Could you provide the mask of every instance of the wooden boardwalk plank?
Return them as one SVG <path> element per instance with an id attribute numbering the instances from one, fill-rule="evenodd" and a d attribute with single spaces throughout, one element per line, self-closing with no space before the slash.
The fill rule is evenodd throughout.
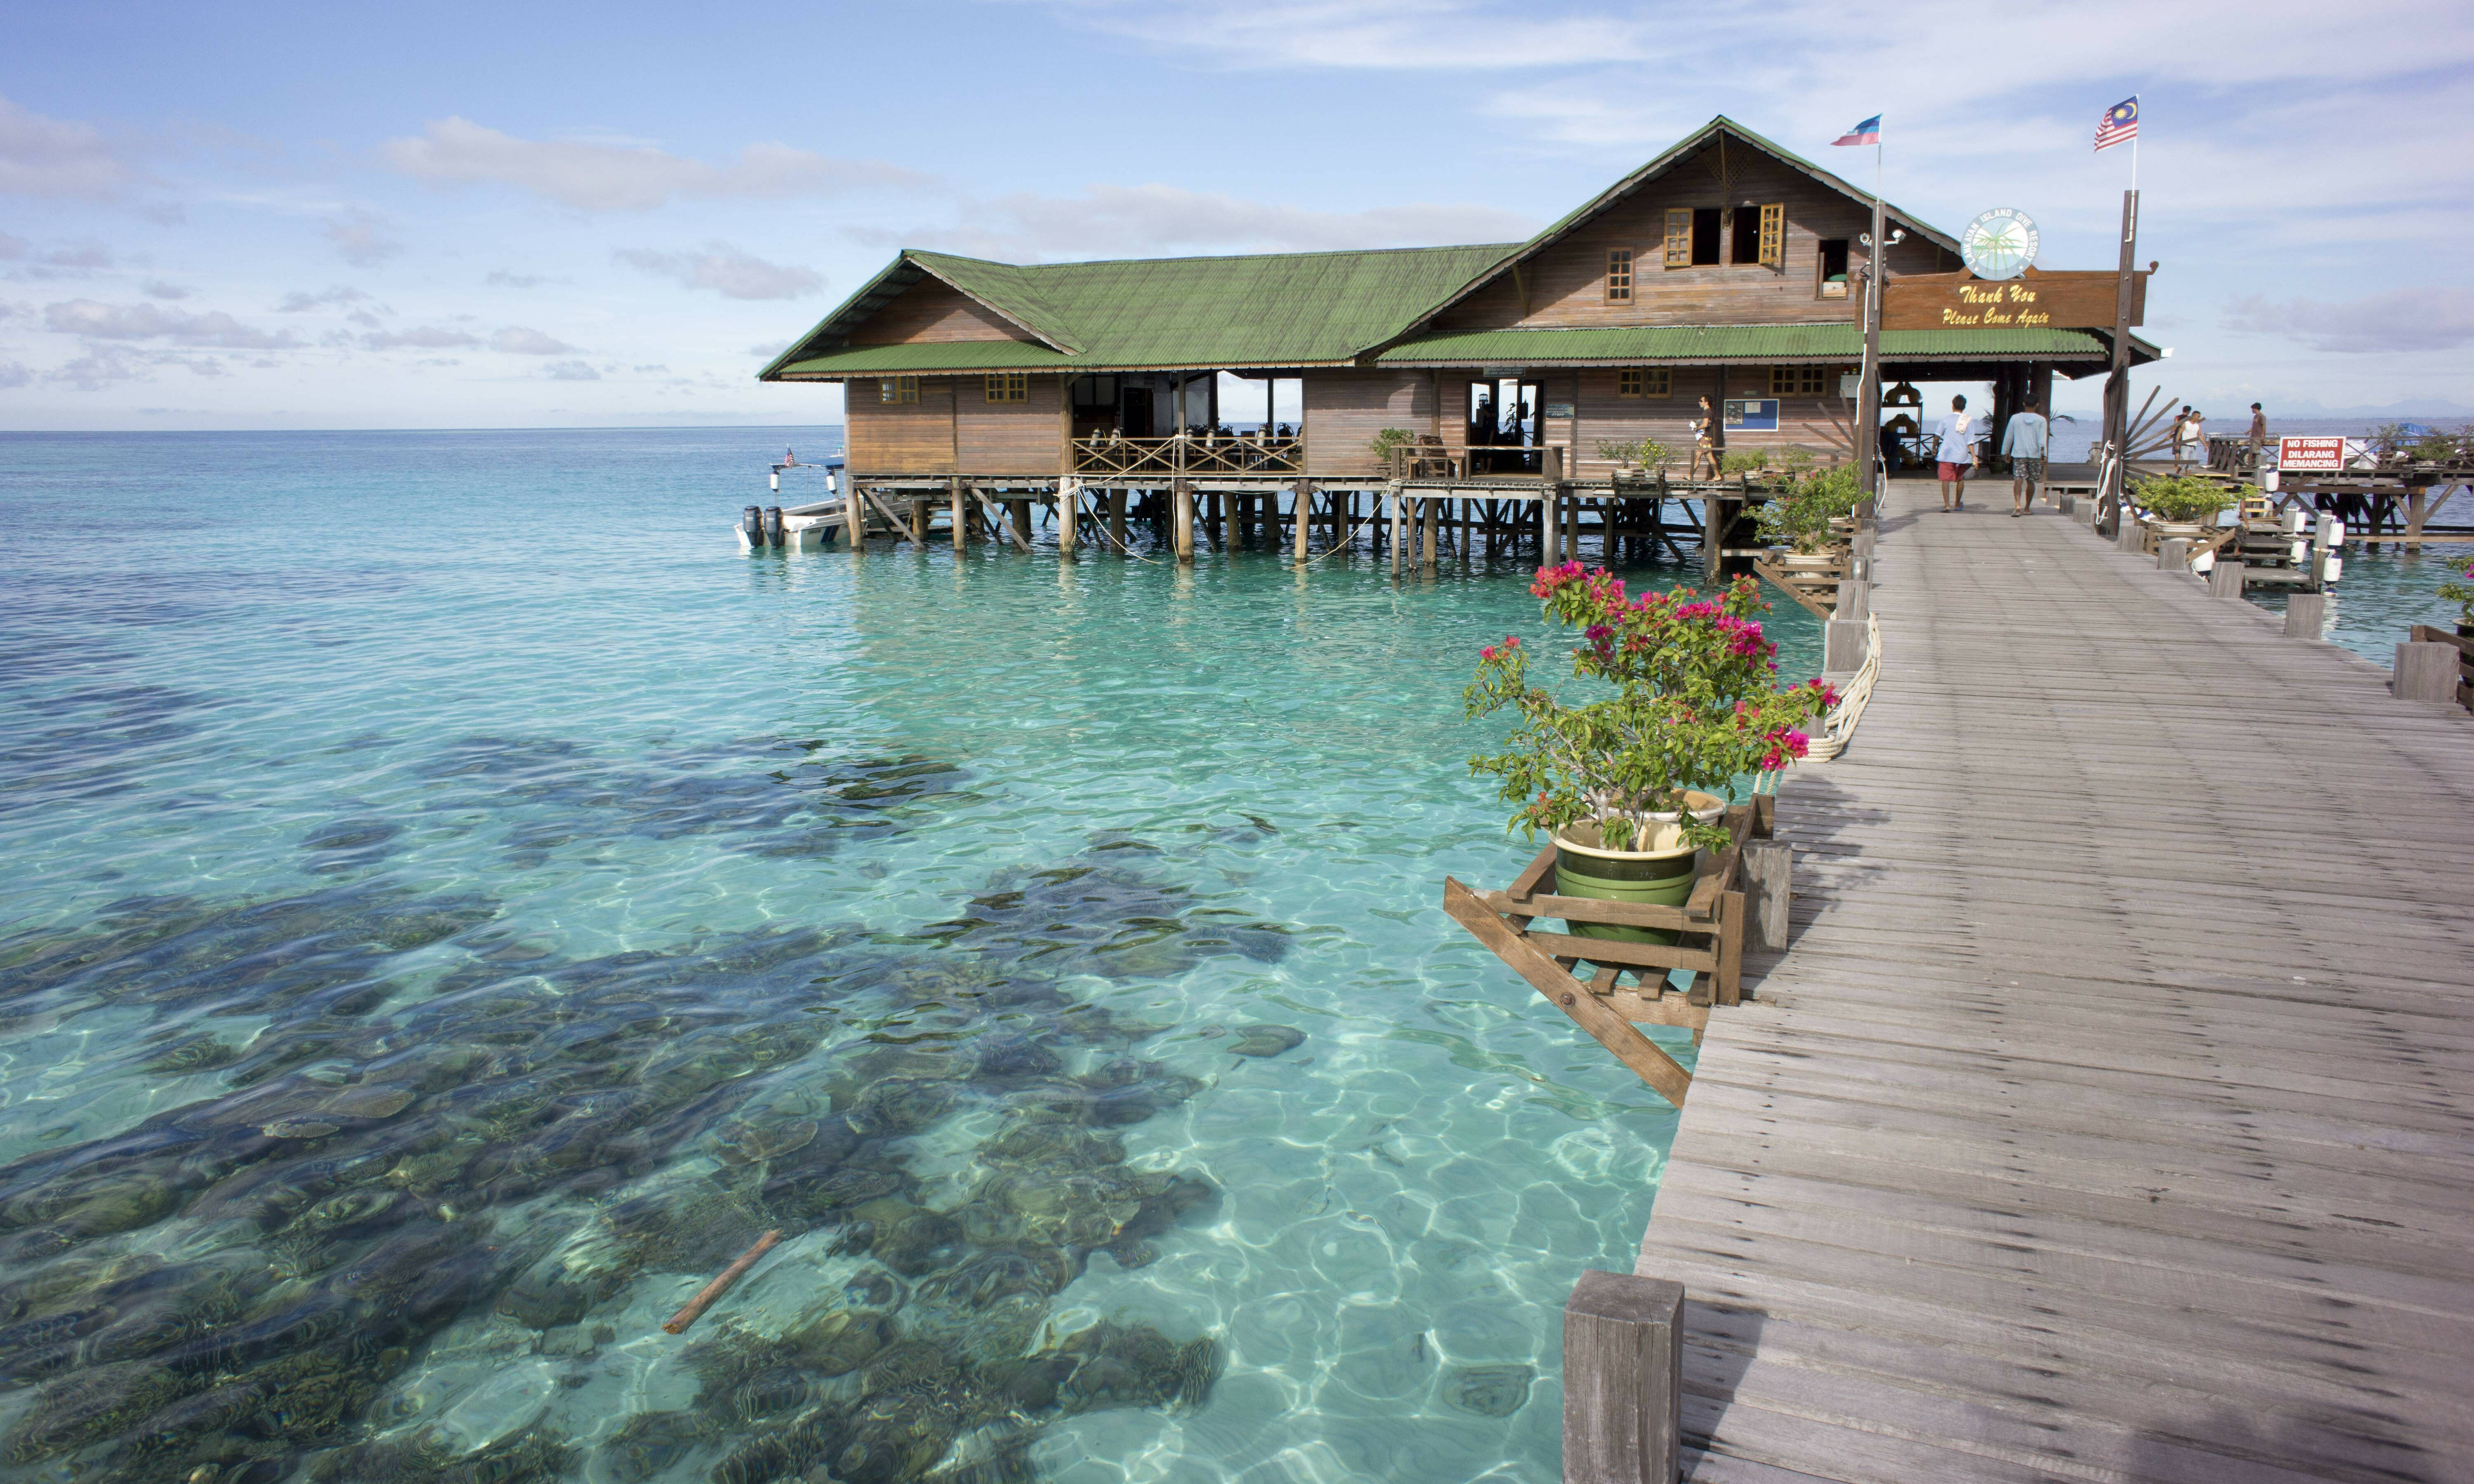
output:
<path id="1" fill-rule="evenodd" d="M 1712 1017 L 1637 1267 L 1686 1283 L 1686 1475 L 1699 1481 L 2474 1479 L 2474 985 L 2463 882 L 2474 874 L 2474 717 L 2390 700 L 2380 668 L 2328 645 L 2284 640 L 2272 616 L 2122 555 L 2057 517 L 1936 512 L 1930 487 L 1897 486 L 1887 499 L 1872 601 L 1885 633 L 1885 666 L 1853 750 L 1787 781 L 1778 829 L 1797 852 L 1788 953 L 1748 958 L 1752 1001 Z"/>

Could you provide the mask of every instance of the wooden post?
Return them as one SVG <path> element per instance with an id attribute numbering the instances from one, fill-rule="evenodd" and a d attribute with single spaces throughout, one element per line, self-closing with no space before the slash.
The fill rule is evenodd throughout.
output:
<path id="1" fill-rule="evenodd" d="M 1127 523 L 1127 491 L 1123 488 L 1112 488 L 1107 492 L 1108 533 L 1114 547 L 1121 552 L 1126 550 Z"/>
<path id="2" fill-rule="evenodd" d="M 1437 570 L 1439 562 L 1440 515 L 1439 501 L 1432 497 L 1419 500 L 1423 532 L 1420 565 L 1426 573 L 1431 574 Z"/>
<path id="3" fill-rule="evenodd" d="M 1028 499 L 1016 499 L 1007 502 L 1010 509 L 1014 530 L 1020 545 L 1028 549 L 1031 531 L 1031 503 Z"/>
<path id="4" fill-rule="evenodd" d="M 1869 581 L 1852 576 L 1841 580 L 1837 591 L 1834 617 L 1840 620 L 1861 621 L 1869 616 Z"/>
<path id="5" fill-rule="evenodd" d="M 2325 616 L 2326 594 L 2317 592 L 2295 592 L 2289 597 L 2283 636 L 2320 639 Z"/>
<path id="6" fill-rule="evenodd" d="M 2436 642 L 2402 642 L 2396 645 L 2391 694 L 2400 701 L 2455 703 L 2460 650 L 2455 644 Z"/>
<path id="7" fill-rule="evenodd" d="M 2191 541 L 2187 539 L 2176 538 L 2160 541 L 2157 556 L 2158 570 L 2179 573 L 2188 570 Z"/>
<path id="8" fill-rule="evenodd" d="M 1824 671 L 1831 673 L 1852 673 L 1860 669 L 1866 658 L 1867 625 L 1862 621 L 1833 618 L 1826 623 Z"/>
<path id="9" fill-rule="evenodd" d="M 1769 952 L 1786 949 L 1791 889 L 1792 847 L 1788 842 L 1774 840 L 1752 840 L 1745 844 L 1743 859 L 1750 913 L 1746 935 L 1751 945 Z"/>
<path id="10" fill-rule="evenodd" d="M 1405 517 L 1404 495 L 1395 484 L 1388 492 L 1390 506 L 1389 516 L 1391 528 L 1391 574 L 1396 579 L 1402 574 Z"/>
<path id="11" fill-rule="evenodd" d="M 2408 508 L 2405 551 L 2410 554 L 2421 552 L 2422 547 L 2421 537 L 2430 503 L 2430 491 L 2426 488 L 2410 490 L 2407 494 Z"/>
<path id="12" fill-rule="evenodd" d="M 968 525 L 962 481 L 958 475 L 949 479 L 951 543 L 958 552 L 965 549 L 968 543 Z"/>
<path id="13" fill-rule="evenodd" d="M 1056 504 L 1058 523 L 1058 546 L 1060 556 L 1068 560 L 1078 560 L 1079 554 L 1079 486 L 1070 480 L 1060 482 Z"/>
<path id="14" fill-rule="evenodd" d="M 1680 1475 L 1683 1285 L 1675 1282 L 1594 1270 L 1584 1272 L 1566 1304 L 1564 1321 L 1564 1381 L 1563 1478 L 1565 1484 L 1674 1484 Z"/>
<path id="15" fill-rule="evenodd" d="M 2136 554 L 2142 550 L 2144 543 L 2144 527 L 2134 516 L 2125 498 L 2122 506 L 2116 537 L 2116 541 L 2119 549 Z"/>
<path id="16" fill-rule="evenodd" d="M 924 544 L 927 523 L 927 501 L 922 497 L 914 495 L 910 499 L 910 539 L 913 544 Z"/>
<path id="17" fill-rule="evenodd" d="M 1294 489 L 1294 528 L 1292 533 L 1294 559 L 1300 564 L 1307 561 L 1311 500 L 1311 485 L 1302 477 L 1296 481 Z"/>
<path id="18" fill-rule="evenodd" d="M 1213 497 L 1219 506 L 1222 519 L 1222 546 L 1225 551 L 1233 552 L 1239 544 L 1238 494 L 1223 493 Z"/>
<path id="19" fill-rule="evenodd" d="M 857 481 L 846 467 L 842 476 L 844 483 L 844 502 L 843 526 L 845 539 L 853 555 L 864 555 L 867 519 L 864 502 Z"/>
<path id="20" fill-rule="evenodd" d="M 1703 490 L 1703 521 L 1702 578 L 1704 585 L 1715 584 L 1723 568 L 1723 560 L 1719 555 L 1721 521 L 1719 512 L 1720 502 L 1711 487 Z"/>
<path id="21" fill-rule="evenodd" d="M 1188 482 L 1181 478 L 1173 483 L 1173 537 L 1176 560 L 1180 563 L 1190 563 L 1194 561 L 1195 515 L 1193 492 Z"/>
<path id="22" fill-rule="evenodd" d="M 2240 598 L 2244 596 L 2246 569 L 2238 553 L 2229 556 L 2220 552 L 2209 574 L 2209 589 L 2212 596 Z"/>

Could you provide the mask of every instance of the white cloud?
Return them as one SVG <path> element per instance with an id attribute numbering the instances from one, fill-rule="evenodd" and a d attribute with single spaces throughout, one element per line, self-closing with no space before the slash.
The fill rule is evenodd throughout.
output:
<path id="1" fill-rule="evenodd" d="M 484 346 L 481 337 L 465 331 L 434 326 L 421 326 L 399 331 L 373 332 L 360 337 L 361 347 L 374 351 L 400 348 L 433 349 L 476 348 Z"/>
<path id="2" fill-rule="evenodd" d="M 37 252 L 24 240 L 0 234 L 0 259 L 26 264 L 9 275 L 13 278 L 37 281 L 90 276 L 96 272 L 116 266 L 114 254 L 101 243 L 90 240 Z"/>
<path id="3" fill-rule="evenodd" d="M 392 235 L 393 224 L 382 215 L 360 208 L 354 208 L 326 220 L 325 234 L 345 261 L 356 267 L 370 267 L 400 253 L 404 246 Z"/>
<path id="4" fill-rule="evenodd" d="M 548 363 L 545 368 L 545 373 L 549 379 L 563 381 L 588 381 L 600 379 L 600 372 L 588 364 L 580 360 Z"/>
<path id="5" fill-rule="evenodd" d="M 646 250 L 621 250 L 614 255 L 618 262 L 656 275 L 670 277 L 691 288 L 712 289 L 727 298 L 754 300 L 794 299 L 820 291 L 825 283 L 821 275 L 803 267 L 774 264 L 743 252 L 726 243 L 714 242 L 701 253 L 667 253 Z"/>
<path id="6" fill-rule="evenodd" d="M 961 218 L 972 225 L 891 232 L 854 228 L 849 235 L 872 246 L 933 245 L 993 257 L 1118 255 L 1182 250 L 1319 251 L 1525 239 L 1538 224 L 1523 214 L 1481 205 L 1409 203 L 1347 212 L 1320 211 L 1155 183 L 1132 186 L 1093 185 L 1078 197 L 1051 197 L 1021 193 L 965 205 Z"/>
<path id="7" fill-rule="evenodd" d="M 2398 290 L 2339 304 L 2296 299 L 2279 306 L 2259 296 L 2238 299 L 2228 306 L 2226 327 L 2240 333 L 2279 334 L 2304 341 L 2315 350 L 2343 353 L 2442 350 L 2474 343 L 2474 292 L 2455 287 L 2425 287 Z"/>
<path id="8" fill-rule="evenodd" d="M 137 180 L 137 174 L 92 126 L 45 117 L 0 96 L 0 193 L 54 198 L 114 199 Z"/>
<path id="9" fill-rule="evenodd" d="M 275 307 L 279 313 L 302 313 L 328 307 L 337 308 L 369 300 L 373 297 L 364 291 L 348 285 L 337 284 L 316 293 L 301 290 L 289 292 Z"/>
<path id="10" fill-rule="evenodd" d="M 536 287 L 548 280 L 539 275 L 515 274 L 504 271 L 494 271 L 485 277 L 485 285 L 528 289 Z"/>
<path id="11" fill-rule="evenodd" d="M 1233 68 L 1331 67 L 1370 70 L 1479 70 L 1646 60 L 1660 54 L 1676 30 L 1696 22 L 1682 16 L 1664 24 L 1616 11 L 1559 17 L 1540 14 L 1531 7 L 1494 8 L 1466 0 L 1272 0 L 1236 9 L 1201 0 L 1067 0 L 1049 8 L 1101 31 L 1170 48 L 1203 53 Z"/>
<path id="12" fill-rule="evenodd" d="M 300 343 L 288 332 L 271 334 L 242 324 L 224 311 L 191 314 L 149 304 L 114 305 L 88 299 L 73 299 L 45 306 L 45 327 L 56 332 L 106 340 L 163 339 L 174 345 L 239 349 L 287 348 Z"/>
<path id="13" fill-rule="evenodd" d="M 175 352 L 114 343 L 87 342 L 85 354 L 49 371 L 44 379 L 91 392 L 127 381 L 151 381 L 157 369 L 175 366 L 205 377 L 218 377 L 227 373 L 222 362 L 213 356 L 184 356 Z"/>
<path id="14" fill-rule="evenodd" d="M 34 372 L 21 362 L 0 363 L 0 390 L 26 386 L 33 380 Z"/>
<path id="15" fill-rule="evenodd" d="M 381 160 L 400 173 L 440 185 L 489 182 L 512 185 L 579 210 L 641 210 L 658 207 L 678 197 L 779 199 L 837 194 L 864 187 L 918 184 L 924 177 L 883 162 L 835 158 L 773 142 L 745 146 L 735 163 L 724 166 L 688 158 L 648 146 L 569 140 L 526 140 L 456 116 L 429 123 L 421 136 L 391 139 L 380 147 Z"/>
<path id="16" fill-rule="evenodd" d="M 508 326 L 497 331 L 490 340 L 491 348 L 502 352 L 532 355 L 551 355 L 570 352 L 576 348 L 539 330 L 521 326 Z"/>
<path id="17" fill-rule="evenodd" d="M 158 279 L 148 279 L 141 286 L 142 292 L 152 298 L 167 300 L 181 300 L 191 297 L 194 291 L 186 287 Z"/>

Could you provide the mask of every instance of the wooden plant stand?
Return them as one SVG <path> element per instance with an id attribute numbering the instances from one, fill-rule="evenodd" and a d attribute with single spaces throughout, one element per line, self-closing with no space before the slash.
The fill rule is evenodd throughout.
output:
<path id="1" fill-rule="evenodd" d="M 1563 897 L 1540 889 L 1550 881 L 1557 854 L 1550 842 L 1505 891 L 1474 892 L 1447 875 L 1443 905 L 1449 915 L 1670 1103 L 1682 1106 L 1691 1075 L 1638 1030 L 1634 1022 L 1688 1027 L 1698 1042 L 1712 1005 L 1733 1006 L 1741 1000 L 1741 964 L 1748 912 L 1742 871 L 1746 841 L 1771 835 L 1775 798 L 1760 796 L 1729 809 L 1725 821 L 1732 842 L 1711 858 L 1683 907 Z M 1607 941 L 1531 927 L 1540 918 L 1564 922 L 1663 929 L 1681 935 L 1673 945 Z M 1690 989 L 1679 993 L 1665 982 L 1671 969 L 1691 971 Z M 1595 970 L 1586 981 L 1575 972 L 1584 962 Z"/>

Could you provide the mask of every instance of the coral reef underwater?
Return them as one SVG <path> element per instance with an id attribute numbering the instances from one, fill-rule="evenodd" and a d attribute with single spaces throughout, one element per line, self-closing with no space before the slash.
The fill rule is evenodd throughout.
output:
<path id="1" fill-rule="evenodd" d="M 139 1026 L 89 1072 L 206 1090 L 109 1136 L 21 1156 L 0 1178 L 0 1476 L 262 1484 L 282 1479 L 890 1481 L 1027 1479 L 1042 1424 L 1100 1408 L 1198 1408 L 1222 1365 L 1216 1339 L 1104 1320 L 1061 1332 L 1053 1303 L 1097 1252 L 1135 1268 L 1219 1200 L 1206 1181 L 1128 1161 L 1123 1133 L 1194 1096 L 1201 1085 L 1138 1052 L 1163 1027 L 1132 1021 L 1071 992 L 1070 981 L 1176 974 L 1206 953 L 1281 954 L 1279 930 L 1206 907 L 1116 841 L 1048 870 L 1001 874 L 954 919 L 898 936 L 830 924 L 707 934 L 663 948 L 567 959 L 526 944 L 502 903 L 479 893 L 420 893 L 382 874 L 403 822 L 346 813 L 301 842 L 318 891 L 247 898 L 132 898 L 92 922 L 0 941 L 0 1026 L 16 1028 L 107 1011 Z M 478 1439 L 395 1416 L 383 1404 L 451 1326 L 582 1365 L 623 1335 L 619 1316 L 648 1278 L 712 1275 L 768 1229 L 829 1251 L 839 1282 L 787 1319 L 751 1325 L 726 1302 L 674 1347 L 697 1383 L 691 1401 L 614 1418 L 587 1436 L 532 1424 Z M 796 809 L 733 776 L 626 778 L 547 745 L 476 739 L 438 759 L 438 778 L 521 791 L 542 824 L 508 847 L 532 855 L 586 834 L 744 828 L 758 851 L 795 856 L 896 826 L 884 807 L 957 782 L 958 769 L 914 757 L 844 767 Z M 1288 1027 L 1243 1027 L 1239 1055 L 1276 1056 L 1302 1039 Z"/>

